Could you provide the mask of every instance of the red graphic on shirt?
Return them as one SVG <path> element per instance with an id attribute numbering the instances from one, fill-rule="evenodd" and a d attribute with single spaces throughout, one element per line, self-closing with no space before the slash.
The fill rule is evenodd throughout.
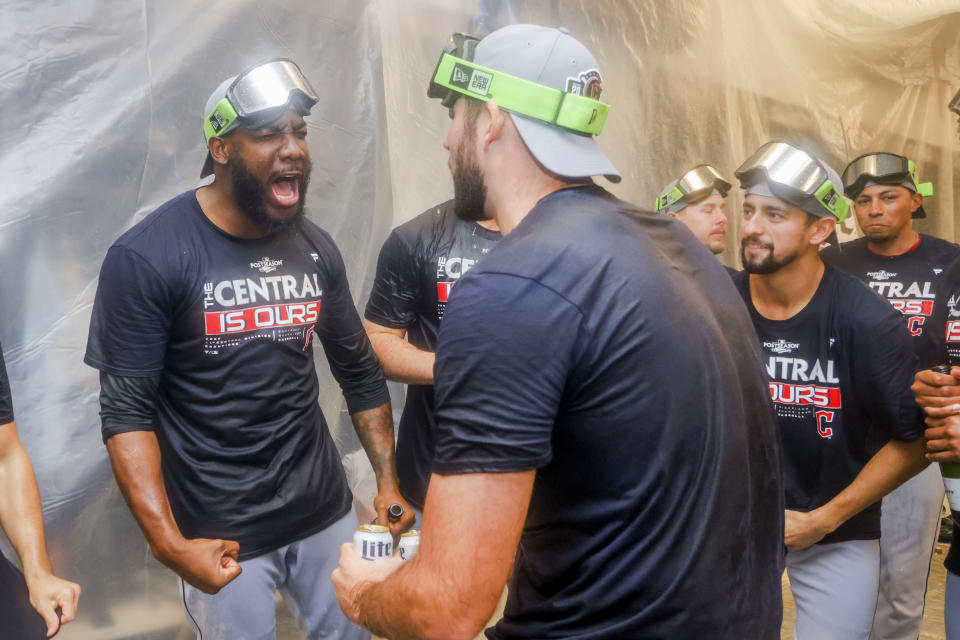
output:
<path id="1" fill-rule="evenodd" d="M 947 342 L 956 342 L 960 341 L 960 321 L 948 321 L 946 325 L 945 337 Z"/>
<path id="2" fill-rule="evenodd" d="M 826 423 L 833 423 L 834 413 L 833 411 L 816 411 L 815 415 L 817 422 L 817 426 L 818 434 L 823 438 L 831 438 L 833 434 L 833 428 L 826 426 Z"/>
<path id="3" fill-rule="evenodd" d="M 891 298 L 889 301 L 893 307 L 908 317 L 907 321 L 908 329 L 911 335 L 916 336 L 922 335 L 923 331 L 923 326 L 927 317 L 931 316 L 933 312 L 934 300 L 925 299 Z"/>
<path id="4" fill-rule="evenodd" d="M 790 405 L 813 406 L 831 409 L 841 409 L 841 393 L 839 388 L 814 385 L 798 385 L 776 382 L 770 382 L 769 387 L 772 400 L 777 403 Z"/>
<path id="5" fill-rule="evenodd" d="M 321 300 L 309 302 L 267 305 L 242 309 L 204 313 L 206 334 L 211 335 L 233 334 L 264 329 L 308 325 L 318 322 Z"/>
<path id="6" fill-rule="evenodd" d="M 438 302 L 447 302 L 449 297 L 450 292 L 455 282 L 451 281 L 446 281 L 442 282 L 438 281 L 437 284 L 437 288 Z"/>

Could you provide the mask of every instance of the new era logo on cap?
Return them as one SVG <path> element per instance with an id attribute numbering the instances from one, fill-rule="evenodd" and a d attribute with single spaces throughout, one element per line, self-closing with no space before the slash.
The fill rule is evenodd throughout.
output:
<path id="1" fill-rule="evenodd" d="M 227 122 L 226 118 L 220 113 L 219 109 L 215 109 L 208 119 L 214 132 L 218 133 L 226 126 Z"/>

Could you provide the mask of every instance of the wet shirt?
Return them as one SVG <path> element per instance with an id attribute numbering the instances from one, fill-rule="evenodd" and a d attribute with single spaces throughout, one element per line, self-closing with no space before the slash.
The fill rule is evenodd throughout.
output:
<path id="1" fill-rule="evenodd" d="M 14 417 L 12 399 L 9 382 L 2 353 L 2 347 L 0 347 L 0 425 L 10 423 L 14 421 Z"/>
<path id="2" fill-rule="evenodd" d="M 423 350 L 435 352 L 438 329 L 452 288 L 459 278 L 495 245 L 501 235 L 478 224 L 458 219 L 451 200 L 430 209 L 393 230 L 381 249 L 374 283 L 365 311 L 366 319 L 383 326 L 405 330 L 409 343 Z M 412 504 L 422 510 L 431 472 L 435 434 L 433 385 L 409 385 L 398 430 L 397 465 L 401 494 Z"/>
<path id="3" fill-rule="evenodd" d="M 435 367 L 438 432 L 433 472 L 441 475 L 537 471 L 503 619 L 487 633 L 490 638 L 778 638 L 781 606 L 782 495 L 776 427 L 758 347 L 745 310 L 723 265 L 676 220 L 637 209 L 595 186 L 564 189 L 547 196 L 455 286 L 440 329 Z"/>
<path id="4" fill-rule="evenodd" d="M 735 282 L 749 310 L 762 348 L 781 435 L 786 508 L 806 512 L 826 504 L 853 481 L 868 460 L 890 439 L 910 441 L 923 435 L 922 417 L 909 388 L 917 367 L 911 339 L 900 314 L 868 287 L 850 275 L 827 266 L 813 298 L 798 314 L 786 320 L 771 320 L 760 315 L 754 307 L 749 290 L 749 274 L 742 272 Z M 820 542 L 824 543 L 880 538 L 880 501 L 852 517 Z"/>
<path id="5" fill-rule="evenodd" d="M 162 455 L 163 477 L 175 518 L 186 537 L 232 538 L 240 543 L 240 559 L 252 557 L 323 529 L 350 511 L 351 499 L 341 462 L 318 402 L 318 384 L 313 357 L 313 335 L 319 338 L 332 371 L 343 389 L 351 413 L 381 405 L 388 400 L 385 379 L 367 339 L 349 291 L 342 259 L 330 236 L 309 221 L 260 239 L 242 239 L 226 234 L 206 219 L 192 190 L 169 201 L 122 236 L 108 251 L 101 271 L 84 362 L 113 376 L 160 377 L 155 407 L 156 432 Z M 124 429 L 122 425 L 104 424 L 104 439 Z"/>
<path id="6" fill-rule="evenodd" d="M 943 282 L 938 292 L 936 310 L 936 319 L 940 326 L 945 326 L 944 335 L 947 354 L 944 361 L 936 364 L 947 363 L 953 366 L 960 366 L 960 259 L 953 261 L 944 273 Z M 948 570 L 956 575 L 960 575 L 960 512 L 953 511 L 953 534 L 951 546 L 944 564 Z"/>
<path id="7" fill-rule="evenodd" d="M 960 246 L 936 237 L 921 234 L 916 246 L 906 253 L 895 256 L 882 256 L 869 251 L 865 237 L 841 244 L 839 251 L 833 246 L 820 253 L 824 261 L 855 276 L 883 296 L 903 314 L 914 344 L 921 368 L 928 368 L 942 361 L 944 348 L 943 336 L 944 326 L 933 321 L 936 302 L 936 290 L 947 267 L 960 256 Z"/>

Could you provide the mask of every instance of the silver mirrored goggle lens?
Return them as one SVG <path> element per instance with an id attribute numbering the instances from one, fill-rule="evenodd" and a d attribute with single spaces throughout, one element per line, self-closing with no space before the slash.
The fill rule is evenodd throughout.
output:
<path id="1" fill-rule="evenodd" d="M 300 91 L 313 105 L 318 99 L 316 93 L 295 63 L 288 60 L 274 60 L 258 66 L 241 75 L 228 91 L 228 96 L 239 116 L 248 116 L 258 112 L 281 107 L 289 103 L 293 91 Z"/>
<path id="2" fill-rule="evenodd" d="M 817 161 L 802 150 L 785 143 L 771 142 L 763 146 L 736 171 L 738 178 L 757 170 L 763 170 L 768 180 L 811 196 L 827 178 L 827 174 Z"/>
<path id="3" fill-rule="evenodd" d="M 677 187 L 682 191 L 685 196 L 717 188 L 724 194 L 728 191 L 730 186 L 714 168 L 708 165 L 702 165 L 692 169 L 682 176 L 677 183 Z"/>
<path id="4" fill-rule="evenodd" d="M 875 153 L 862 156 L 851 162 L 843 172 L 842 179 L 845 189 L 848 190 L 859 182 L 865 182 L 869 177 L 881 179 L 889 177 L 893 179 L 901 180 L 909 174 L 909 159 L 896 154 L 884 153 Z"/>

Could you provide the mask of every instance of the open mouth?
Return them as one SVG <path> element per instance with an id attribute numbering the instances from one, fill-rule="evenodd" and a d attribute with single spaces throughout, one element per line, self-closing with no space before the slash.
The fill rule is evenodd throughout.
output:
<path id="1" fill-rule="evenodd" d="M 271 190 L 274 198 L 281 207 L 288 207 L 296 205 L 300 199 L 300 174 L 284 174 L 273 181 Z"/>

